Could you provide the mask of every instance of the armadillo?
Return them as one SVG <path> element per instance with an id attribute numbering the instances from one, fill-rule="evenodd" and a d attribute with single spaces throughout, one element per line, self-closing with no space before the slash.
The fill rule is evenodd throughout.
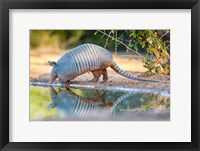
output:
<path id="1" fill-rule="evenodd" d="M 47 62 L 53 67 L 51 72 L 50 83 L 53 83 L 56 79 L 57 78 L 62 82 L 67 82 L 77 77 L 78 76 L 87 72 L 92 72 L 92 73 L 94 77 L 91 81 L 92 82 L 97 82 L 100 76 L 103 75 L 103 80 L 105 83 L 108 79 L 107 70 L 108 67 L 111 67 L 114 71 L 123 76 L 130 79 L 149 82 L 160 82 L 155 80 L 150 80 L 139 78 L 128 73 L 119 68 L 119 67 L 113 59 L 113 57 L 111 53 L 106 49 L 102 47 L 92 44 L 82 44 L 70 50 L 63 54 L 57 62 L 51 61 Z"/>

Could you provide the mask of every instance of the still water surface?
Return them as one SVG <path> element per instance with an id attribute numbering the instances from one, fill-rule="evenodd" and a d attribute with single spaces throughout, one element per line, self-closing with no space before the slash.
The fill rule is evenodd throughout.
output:
<path id="1" fill-rule="evenodd" d="M 58 88 L 48 87 L 30 86 L 30 121 L 170 121 L 170 98 L 162 96 L 157 94 L 149 93 L 111 91 L 97 90 L 93 90 L 69 88 Z"/>

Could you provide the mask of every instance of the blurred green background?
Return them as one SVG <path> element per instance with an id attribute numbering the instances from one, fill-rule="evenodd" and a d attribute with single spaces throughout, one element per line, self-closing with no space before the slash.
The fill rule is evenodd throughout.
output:
<path id="1" fill-rule="evenodd" d="M 31 49 L 36 51 L 40 49 L 38 48 L 46 48 L 42 50 L 53 51 L 57 51 L 72 48 L 84 43 L 91 43 L 103 46 L 105 45 L 105 39 L 101 38 L 103 36 L 99 34 L 95 35 L 96 30 L 31 30 L 30 33 L 30 45 Z M 112 41 L 108 43 L 107 48 L 111 50 L 114 48 L 114 41 Z"/>
<path id="2" fill-rule="evenodd" d="M 30 46 L 31 50 L 38 51 L 47 51 L 52 52 L 64 50 L 72 48 L 85 43 L 91 43 L 104 47 L 106 46 L 107 49 L 112 52 L 117 52 L 114 50 L 116 46 L 115 44 L 115 40 L 111 38 L 108 39 L 110 40 L 106 42 L 106 40 L 108 40 L 106 35 L 97 33 L 97 30 L 30 30 Z M 126 34 L 123 34 L 128 30 L 115 30 L 116 31 L 117 31 L 118 38 L 122 38 L 125 44 L 126 43 L 138 43 L 133 40 L 131 40 L 130 35 Z M 155 30 L 159 37 L 161 37 L 168 30 Z M 117 50 L 118 51 L 125 51 L 127 48 L 123 46 L 118 43 Z M 138 46 L 138 51 L 144 53 L 146 49 L 139 45 Z M 169 41 L 170 37 L 169 33 L 163 37 L 164 42 L 165 41 Z M 114 30 L 101 30 L 105 32 L 115 31 Z"/>

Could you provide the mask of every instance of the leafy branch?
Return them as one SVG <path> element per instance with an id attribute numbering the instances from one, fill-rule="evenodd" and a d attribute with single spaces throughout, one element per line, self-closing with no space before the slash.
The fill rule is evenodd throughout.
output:
<path id="1" fill-rule="evenodd" d="M 135 50 L 131 48 L 123 42 L 119 40 L 120 39 L 113 37 L 115 36 L 111 36 L 111 35 L 106 33 L 105 31 L 99 30 L 97 31 L 101 33 L 104 35 L 105 35 L 113 40 L 115 40 L 115 42 L 117 42 L 121 44 L 127 48 L 129 50 L 135 53 L 139 56 L 144 59 L 146 57 L 143 56 Z"/>
<path id="2" fill-rule="evenodd" d="M 114 41 L 115 41 L 115 52 L 117 52 L 117 45 L 121 45 L 125 47 L 128 52 L 129 50 L 133 52 L 142 58 L 144 64 L 142 65 L 147 69 L 146 74 L 149 75 L 155 74 L 157 73 L 170 74 L 170 57 L 169 53 L 170 45 L 169 35 L 170 31 L 168 30 L 157 30 L 159 31 L 153 30 L 107 30 L 109 31 L 103 30 L 96 30 L 95 35 L 98 33 L 102 34 L 102 39 L 105 35 L 106 38 L 105 48 L 109 41 L 109 40 Z M 146 56 L 144 56 L 140 53 L 141 49 L 146 51 Z"/>

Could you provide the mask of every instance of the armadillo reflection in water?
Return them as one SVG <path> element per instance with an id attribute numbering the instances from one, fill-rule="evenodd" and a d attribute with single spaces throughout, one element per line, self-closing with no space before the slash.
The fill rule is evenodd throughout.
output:
<path id="1" fill-rule="evenodd" d="M 101 96 L 96 96 L 95 100 L 83 98 L 83 97 L 77 95 L 68 89 L 59 91 L 57 93 L 56 90 L 52 87 L 50 87 L 50 92 L 51 96 L 52 104 L 48 105 L 52 108 L 52 107 L 56 107 L 62 118 L 66 118 L 83 119 L 91 120 L 92 119 L 101 119 L 103 118 L 112 116 L 114 114 L 112 114 L 117 104 L 118 104 L 124 100 L 131 95 L 133 95 L 133 93 L 131 93 L 123 95 L 117 99 L 114 103 L 105 103 L 105 99 L 104 101 Z"/>
<path id="2" fill-rule="evenodd" d="M 62 117 L 77 118 L 87 118 L 91 119 L 99 117 L 105 115 L 107 115 L 111 110 L 110 111 L 112 105 L 110 104 L 106 104 L 101 100 L 93 100 L 87 99 L 77 95 L 68 89 L 64 90 L 59 90 L 57 93 L 53 87 L 50 87 L 50 91 L 52 102 L 51 106 L 56 107 Z"/>

